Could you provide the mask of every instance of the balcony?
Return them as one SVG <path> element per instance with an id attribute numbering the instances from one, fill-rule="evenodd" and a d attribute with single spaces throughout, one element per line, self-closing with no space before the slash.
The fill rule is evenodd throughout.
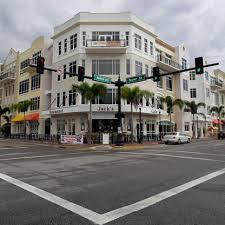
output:
<path id="1" fill-rule="evenodd" d="M 160 55 L 157 55 L 156 59 L 156 63 L 158 67 L 166 71 L 171 72 L 175 70 L 180 70 L 182 68 L 181 65 L 171 59 L 164 57 Z"/>
<path id="2" fill-rule="evenodd" d="M 224 89 L 224 87 L 223 82 L 217 79 L 214 79 L 210 81 L 210 85 L 213 90 L 220 90 Z"/>
<path id="3" fill-rule="evenodd" d="M 86 45 L 86 53 L 91 53 L 89 54 L 98 53 L 111 53 L 122 54 L 126 53 L 127 45 L 126 47 L 126 42 L 125 40 L 121 40 L 105 41 L 101 41 L 87 40 Z"/>
<path id="4" fill-rule="evenodd" d="M 36 71 L 36 68 L 28 66 L 31 64 L 35 64 L 37 63 L 32 63 L 34 62 L 30 59 L 27 59 L 25 60 L 22 62 L 21 61 L 20 69 L 20 73 L 26 73 L 24 72 L 32 73 Z"/>
<path id="5" fill-rule="evenodd" d="M 0 76 L 0 81 L 1 83 L 15 80 L 15 69 L 13 69 L 13 70 L 5 72 L 3 72 Z"/>

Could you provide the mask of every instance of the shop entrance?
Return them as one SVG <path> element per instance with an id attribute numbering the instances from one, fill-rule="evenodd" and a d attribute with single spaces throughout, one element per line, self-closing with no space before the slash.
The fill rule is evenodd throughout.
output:
<path id="1" fill-rule="evenodd" d="M 93 119 L 92 122 L 92 132 L 117 132 L 117 120 L 115 119 Z"/>

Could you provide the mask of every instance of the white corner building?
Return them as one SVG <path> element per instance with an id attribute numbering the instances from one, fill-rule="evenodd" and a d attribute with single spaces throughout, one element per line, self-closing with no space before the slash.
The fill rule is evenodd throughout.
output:
<path id="1" fill-rule="evenodd" d="M 183 45 L 176 47 L 170 45 L 161 40 L 156 34 L 154 27 L 139 18 L 130 12 L 114 13 L 96 13 L 82 12 L 77 14 L 72 18 L 64 23 L 54 28 L 53 43 L 53 68 L 60 68 L 69 72 L 76 72 L 79 65 L 85 66 L 85 76 L 91 76 L 94 74 L 108 76 L 115 82 L 120 74 L 122 81 L 129 77 L 144 74 L 147 76 L 152 76 L 152 69 L 155 65 L 160 67 L 161 72 L 169 72 L 188 67 L 188 53 L 186 49 Z M 52 80 L 51 101 L 49 109 L 42 113 L 51 118 L 51 134 L 85 134 L 88 130 L 88 123 L 89 103 L 84 100 L 81 95 L 72 91 L 72 84 L 78 84 L 77 77 L 62 74 L 52 73 Z M 150 79 L 143 82 L 129 84 L 129 86 L 138 86 L 142 89 L 150 91 L 154 93 L 154 97 L 149 100 L 143 99 L 141 107 L 141 123 L 143 134 L 146 139 L 152 139 L 157 135 L 169 132 L 169 118 L 167 113 L 165 104 L 160 101 L 160 98 L 169 95 L 173 98 L 179 98 L 190 100 L 189 89 L 189 78 L 188 74 L 176 75 L 163 77 L 160 82 L 155 83 Z M 107 95 L 103 98 L 96 96 L 96 100 L 93 103 L 93 115 L 92 120 L 93 133 L 99 132 L 99 130 L 107 132 L 117 132 L 115 113 L 118 109 L 116 97 L 117 95 L 117 88 L 113 85 L 107 83 Z M 131 122 L 130 104 L 122 99 L 122 110 L 125 114 L 123 121 L 123 133 L 129 135 L 130 131 L 131 123 L 133 123 L 134 131 L 134 135 L 138 137 L 140 124 L 139 117 L 139 108 L 133 108 L 134 116 L 134 120 Z M 175 129 L 182 131 L 191 132 L 190 120 L 191 114 L 175 109 L 172 119 Z M 85 79 L 85 82 L 93 83 L 94 81 Z"/>

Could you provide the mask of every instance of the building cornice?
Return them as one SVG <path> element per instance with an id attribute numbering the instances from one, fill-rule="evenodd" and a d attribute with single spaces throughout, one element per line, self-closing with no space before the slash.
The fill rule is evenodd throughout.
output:
<path id="1" fill-rule="evenodd" d="M 156 43 L 174 52 L 175 52 L 175 47 L 174 47 L 171 45 L 170 45 L 157 37 L 156 38 Z"/>
<path id="2" fill-rule="evenodd" d="M 60 32 L 52 36 L 52 38 L 53 40 L 65 33 L 66 33 L 75 28 L 81 25 L 131 25 L 135 27 L 152 36 L 155 38 L 158 36 L 156 35 L 150 31 L 146 29 L 134 22 L 130 21 L 129 22 L 123 21 L 82 21 L 84 22 L 80 21 L 82 22 L 77 22 L 71 26 Z"/>

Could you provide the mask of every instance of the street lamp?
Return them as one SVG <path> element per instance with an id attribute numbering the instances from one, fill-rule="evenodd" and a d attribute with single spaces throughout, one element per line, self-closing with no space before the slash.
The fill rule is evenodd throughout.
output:
<path id="1" fill-rule="evenodd" d="M 141 104 L 139 104 L 139 123 L 140 121 L 139 130 L 139 142 L 141 145 L 142 141 L 142 131 L 141 127 L 142 129 L 141 124 Z"/>
<path id="2" fill-rule="evenodd" d="M 161 140 L 161 134 L 160 127 L 161 115 L 161 111 L 159 107 L 159 119 L 158 124 L 159 138 L 160 142 Z"/>
<path id="3" fill-rule="evenodd" d="M 198 125 L 198 115 L 197 117 L 197 128 L 196 126 L 197 130 L 197 140 L 199 138 Z"/>

